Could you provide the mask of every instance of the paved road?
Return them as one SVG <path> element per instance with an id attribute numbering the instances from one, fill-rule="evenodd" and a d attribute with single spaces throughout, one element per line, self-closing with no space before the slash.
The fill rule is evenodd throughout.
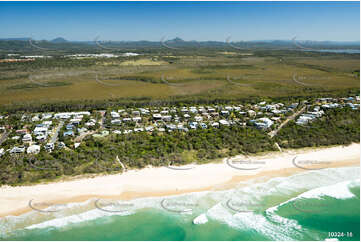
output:
<path id="1" fill-rule="evenodd" d="M 268 134 L 272 139 L 282 128 L 284 126 L 291 120 L 293 120 L 303 112 L 304 112 L 307 106 L 302 107 L 298 112 L 297 112 L 292 115 L 285 120 L 277 129 L 270 132 Z"/>
<path id="2" fill-rule="evenodd" d="M 0 141 L 0 145 L 4 142 L 10 133 L 10 131 L 5 131 L 5 133 L 1 136 Z"/>
<path id="3" fill-rule="evenodd" d="M 60 130 L 64 124 L 64 121 L 60 121 L 60 122 L 56 129 L 55 133 L 52 137 L 50 143 L 53 143 L 53 145 L 56 141 Z"/>

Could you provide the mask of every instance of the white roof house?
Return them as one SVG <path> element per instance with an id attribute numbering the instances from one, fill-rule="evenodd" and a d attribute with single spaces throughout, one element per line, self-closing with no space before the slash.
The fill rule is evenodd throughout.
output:
<path id="1" fill-rule="evenodd" d="M 22 139 L 23 142 L 28 142 L 32 141 L 32 137 L 31 134 L 25 134 Z"/>
<path id="2" fill-rule="evenodd" d="M 248 115 L 251 116 L 255 116 L 256 114 L 256 112 L 252 110 L 248 110 Z"/>
<path id="3" fill-rule="evenodd" d="M 112 111 L 111 114 L 111 116 L 113 119 L 118 118 L 120 117 L 119 113 Z"/>
<path id="4" fill-rule="evenodd" d="M 226 126 L 230 126 L 230 123 L 226 120 L 219 120 L 219 123 L 222 125 Z"/>
<path id="5" fill-rule="evenodd" d="M 212 125 L 210 126 L 215 127 L 219 127 L 219 123 L 218 122 L 214 122 L 210 124 Z"/>
<path id="6" fill-rule="evenodd" d="M 38 145 L 32 145 L 28 147 L 27 150 L 27 154 L 38 154 L 40 151 L 40 146 Z"/>
<path id="7" fill-rule="evenodd" d="M 120 125 L 121 124 L 121 120 L 119 119 L 113 119 L 115 120 L 111 120 L 111 124 Z"/>
<path id="8" fill-rule="evenodd" d="M 0 148 L 0 157 L 5 153 L 4 148 Z"/>
<path id="9" fill-rule="evenodd" d="M 135 117 L 131 119 L 135 122 L 139 122 L 143 119 L 140 117 Z"/>
<path id="10" fill-rule="evenodd" d="M 195 117 L 195 121 L 199 122 L 203 120 L 203 117 L 199 116 L 195 116 L 194 119 Z"/>
<path id="11" fill-rule="evenodd" d="M 25 147 L 14 147 L 10 150 L 10 154 L 23 153 L 25 152 Z"/>
<path id="12" fill-rule="evenodd" d="M 155 114 L 153 114 L 153 119 L 157 120 L 162 119 L 162 115 L 157 113 Z"/>
<path id="13" fill-rule="evenodd" d="M 266 117 L 262 118 L 259 118 L 256 123 L 255 123 L 257 127 L 263 128 L 267 128 L 271 127 L 274 123 L 274 121 L 273 121 L 268 118 L 264 118 Z"/>

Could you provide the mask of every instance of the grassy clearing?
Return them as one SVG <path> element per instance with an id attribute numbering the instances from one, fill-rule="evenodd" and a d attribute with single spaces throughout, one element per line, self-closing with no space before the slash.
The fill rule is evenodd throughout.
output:
<path id="1" fill-rule="evenodd" d="M 301 95 L 352 88 L 359 88 L 359 79 L 355 77 L 354 71 L 359 69 L 359 60 L 353 56 L 305 57 L 264 57 L 227 54 L 215 56 L 177 56 L 168 62 L 163 60 L 165 56 L 151 57 L 147 58 L 123 60 L 107 60 L 87 61 L 94 64 L 87 67 L 82 66 L 69 68 L 66 63 L 56 68 L 43 66 L 26 71 L 20 64 L 18 68 L 15 64 L 10 71 L 8 66 L 0 66 L 0 104 L 7 104 L 15 102 L 45 102 L 73 100 L 96 100 L 133 97 L 144 98 L 164 99 L 181 96 L 198 95 L 205 97 L 232 99 L 253 96 L 268 96 L 273 97 L 282 96 Z M 34 80 L 50 85 L 36 85 L 29 80 L 28 76 L 33 76 Z M 297 81 L 305 84 L 299 84 Z"/>

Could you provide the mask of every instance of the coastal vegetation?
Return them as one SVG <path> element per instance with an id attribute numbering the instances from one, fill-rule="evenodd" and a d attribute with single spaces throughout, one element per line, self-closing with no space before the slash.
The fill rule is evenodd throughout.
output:
<path id="1" fill-rule="evenodd" d="M 143 132 L 124 135 L 113 134 L 103 138 L 96 138 L 88 135 L 77 149 L 55 149 L 51 154 L 42 149 L 38 155 L 14 155 L 6 154 L 0 158 L 0 184 L 15 185 L 33 183 L 52 180 L 66 176 L 72 176 L 88 174 L 123 172 L 122 168 L 116 157 L 129 169 L 136 169 L 151 166 L 183 165 L 191 163 L 204 163 L 239 154 L 249 155 L 261 152 L 276 151 L 275 141 L 283 148 L 315 147 L 331 145 L 346 145 L 359 141 L 360 133 L 360 111 L 345 107 L 341 109 L 328 110 L 323 117 L 305 126 L 297 126 L 292 120 L 285 126 L 273 140 L 264 131 L 250 127 L 233 126 L 227 127 L 192 130 L 188 132 L 175 131 L 170 133 L 159 132 L 147 133 Z M 73 143 L 66 139 L 64 141 L 67 146 L 72 147 Z"/>

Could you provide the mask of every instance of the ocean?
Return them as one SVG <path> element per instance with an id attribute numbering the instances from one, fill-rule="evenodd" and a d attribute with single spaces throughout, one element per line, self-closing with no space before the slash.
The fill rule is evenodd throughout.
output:
<path id="1" fill-rule="evenodd" d="M 287 177 L 280 177 L 267 180 L 259 179 L 240 183 L 233 189 L 224 190 L 220 187 L 210 191 L 173 196 L 137 199 L 130 201 L 116 201 L 101 199 L 94 199 L 81 203 L 75 203 L 64 205 L 59 204 L 33 211 L 21 216 L 8 216 L 0 219 L 0 240 L 129 240 L 133 241 L 146 240 L 214 240 L 244 240 L 248 241 L 257 240 L 335 240 L 360 240 L 360 192 L 359 167 L 344 167 L 318 170 L 309 170 Z"/>

